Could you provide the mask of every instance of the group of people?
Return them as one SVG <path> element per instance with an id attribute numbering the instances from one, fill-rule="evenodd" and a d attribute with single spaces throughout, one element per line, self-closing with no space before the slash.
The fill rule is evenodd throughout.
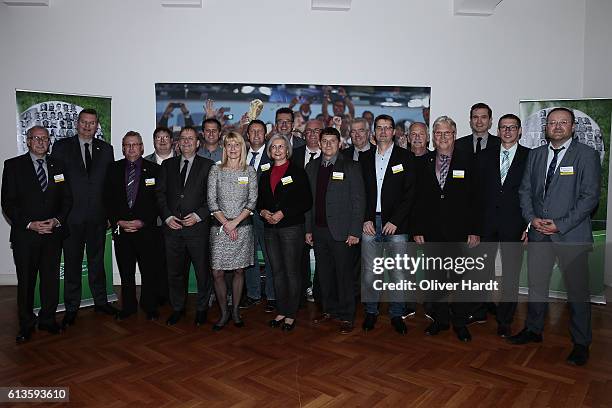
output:
<path id="1" fill-rule="evenodd" d="M 417 121 L 408 128 L 406 148 L 396 138 L 396 125 L 392 116 L 382 114 L 373 119 L 373 132 L 366 118 L 352 119 L 348 125 L 351 146 L 344 149 L 340 130 L 319 119 L 307 120 L 301 138 L 294 135 L 294 111 L 287 107 L 276 110 L 274 132 L 266 141 L 266 124 L 256 119 L 249 122 L 244 133 L 229 131 L 221 137 L 222 126 L 215 117 L 205 119 L 201 128 L 206 147 L 201 149 L 198 131 L 192 126 L 183 126 L 175 150 L 170 129 L 160 126 L 153 133 L 155 152 L 145 158 L 141 134 L 131 131 L 122 138 L 123 159 L 114 162 L 112 146 L 93 137 L 98 125 L 98 113 L 87 108 L 79 113 L 76 137 L 57 141 L 48 157 L 49 137 L 46 129 L 34 126 L 27 132 L 28 153 L 5 162 L 2 186 L 2 207 L 11 222 L 11 239 L 18 278 L 19 344 L 30 339 L 34 326 L 55 334 L 76 322 L 81 292 L 81 264 L 86 246 L 89 282 L 96 310 L 124 320 L 137 312 L 135 267 L 138 262 L 142 280 L 140 305 L 150 320 L 157 320 L 160 301 L 166 297 L 173 311 L 165 322 L 173 326 L 185 316 L 188 269 L 193 264 L 197 281 L 195 325 L 204 325 L 213 289 L 221 312 L 212 329 L 219 331 L 231 321 L 236 328 L 244 326 L 239 306 L 258 304 L 263 298 L 256 247 L 263 251 L 265 263 L 265 294 L 268 310 L 277 312 L 269 326 L 293 331 L 301 301 L 312 286 L 321 311 L 312 324 L 336 323 L 341 334 L 352 332 L 362 285 L 371 283 L 361 274 L 381 242 L 421 245 L 427 255 L 462 256 L 468 253 L 486 254 L 488 272 L 493 276 L 495 254 L 501 249 L 503 292 L 516 295 L 495 305 L 491 301 L 471 302 L 457 300 L 438 289 L 427 298 L 423 308 L 431 321 L 425 331 L 431 337 L 452 327 L 460 341 L 471 341 L 468 325 L 486 321 L 487 314 L 495 312 L 499 335 L 514 344 L 542 341 L 549 278 L 557 258 L 568 289 L 573 349 L 567 361 L 578 366 L 587 362 L 591 335 L 587 262 L 592 236 L 590 215 L 599 202 L 600 162 L 597 152 L 573 139 L 574 115 L 570 109 L 556 108 L 548 112 L 546 132 L 549 144 L 530 151 L 518 144 L 522 121 L 513 114 L 502 115 L 495 135 L 491 134 L 492 111 L 485 103 L 477 103 L 470 110 L 471 135 L 457 139 L 456 122 L 444 115 L 432 122 L 433 151 L 429 151 L 429 125 Z M 122 307 L 119 311 L 107 302 L 103 260 L 105 233 L 111 226 L 121 283 Z M 516 296 L 524 246 L 520 242 L 539 243 L 528 248 L 529 304 L 525 328 L 513 336 L 510 330 L 516 308 Z M 415 313 L 416 305 L 395 299 L 388 304 L 391 325 L 400 334 L 407 333 L 406 318 Z M 361 328 L 367 332 L 375 330 L 381 301 L 376 293 L 364 299 L 365 315 Z M 60 254 L 64 250 L 65 312 L 61 325 L 56 322 Z M 37 273 L 41 281 L 41 309 L 37 319 L 31 310 Z M 444 282 L 456 279 L 452 272 L 426 271 L 426 278 Z M 313 248 L 316 262 L 315 279 L 310 281 L 309 250 Z"/>

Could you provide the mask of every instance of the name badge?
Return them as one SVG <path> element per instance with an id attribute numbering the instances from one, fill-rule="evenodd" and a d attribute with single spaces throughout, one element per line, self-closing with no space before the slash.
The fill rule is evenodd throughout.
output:
<path id="1" fill-rule="evenodd" d="M 54 182 L 56 183 L 60 183 L 65 181 L 64 176 L 63 174 L 57 174 L 59 175 L 54 175 Z"/>
<path id="2" fill-rule="evenodd" d="M 343 180 L 344 178 L 344 173 L 342 172 L 333 172 L 332 175 L 332 179 L 335 180 Z"/>
<path id="3" fill-rule="evenodd" d="M 222 163 L 222 161 L 220 160 L 215 163 L 216 164 L 218 165 Z"/>
<path id="4" fill-rule="evenodd" d="M 148 186 L 154 186 L 155 184 L 155 178 L 146 178 L 145 181 L 145 185 Z"/>
<path id="5" fill-rule="evenodd" d="M 452 177 L 455 178 L 463 179 L 465 176 L 465 171 L 463 170 L 453 170 L 453 172 Z"/>
<path id="6" fill-rule="evenodd" d="M 281 177 L 281 181 L 283 185 L 287 185 L 288 184 L 293 183 L 293 180 L 291 176 L 287 176 L 282 178 Z"/>
<path id="7" fill-rule="evenodd" d="M 561 166 L 560 169 L 560 175 L 564 176 L 567 175 L 574 175 L 574 171 L 573 166 Z"/>
<path id="8" fill-rule="evenodd" d="M 248 184 L 249 180 L 247 176 L 242 176 L 238 177 L 238 184 L 245 185 L 243 184 Z"/>
<path id="9" fill-rule="evenodd" d="M 392 167 L 392 173 L 395 174 L 399 173 L 403 171 L 404 171 L 403 165 L 401 164 L 399 164 Z"/>
<path id="10" fill-rule="evenodd" d="M 270 163 L 266 163 L 260 166 L 261 171 L 265 171 L 269 170 L 271 166 Z"/>

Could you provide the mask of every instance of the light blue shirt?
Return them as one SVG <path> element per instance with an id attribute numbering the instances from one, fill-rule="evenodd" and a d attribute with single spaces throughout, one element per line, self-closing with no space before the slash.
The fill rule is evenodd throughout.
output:
<path id="1" fill-rule="evenodd" d="M 500 170 L 501 172 L 503 158 L 504 156 L 504 151 L 505 151 L 509 152 L 508 157 L 509 161 L 508 165 L 508 169 L 511 166 L 513 159 L 515 156 L 516 152 L 518 149 L 518 143 L 516 143 L 509 149 L 505 149 L 501 144 L 500 151 Z"/>
<path id="2" fill-rule="evenodd" d="M 377 184 L 377 195 L 376 212 L 381 213 L 381 195 L 382 187 L 387 167 L 395 144 L 391 144 L 384 154 L 380 155 L 378 148 L 376 149 L 375 156 L 375 165 Z"/>

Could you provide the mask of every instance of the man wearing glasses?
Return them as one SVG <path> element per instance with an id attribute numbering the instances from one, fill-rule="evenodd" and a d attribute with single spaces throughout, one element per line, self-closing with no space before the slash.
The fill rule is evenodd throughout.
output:
<path id="1" fill-rule="evenodd" d="M 202 131 L 204 139 L 204 145 L 200 147 L 197 153 L 200 156 L 211 160 L 215 163 L 220 163 L 223 155 L 222 145 L 220 142 L 222 125 L 216 118 L 208 118 L 203 121 L 202 126 Z"/>
<path id="2" fill-rule="evenodd" d="M 294 113 L 290 108 L 284 107 L 278 109 L 275 114 L 275 128 L 276 132 L 287 137 L 293 149 L 303 146 L 307 143 L 303 138 L 295 137 L 292 134 L 294 118 Z"/>
<path id="3" fill-rule="evenodd" d="M 173 142 L 172 137 L 172 133 L 169 128 L 160 126 L 155 129 L 153 133 L 154 152 L 144 157 L 145 160 L 161 165 L 162 162 L 167 159 L 174 156 Z"/>
<path id="4" fill-rule="evenodd" d="M 321 151 L 319 141 L 320 134 L 323 128 L 323 123 L 319 120 L 314 119 L 308 121 L 305 127 L 304 134 L 306 139 L 306 143 L 304 146 L 294 147 L 292 158 L 295 164 L 305 168 L 308 163 L 321 156 Z"/>
<path id="5" fill-rule="evenodd" d="M 361 153 L 369 150 L 375 146 L 370 143 L 370 131 L 367 119 L 361 118 L 356 118 L 351 121 L 350 128 L 351 146 L 346 149 L 342 150 L 343 154 L 354 161 L 358 161 Z"/>

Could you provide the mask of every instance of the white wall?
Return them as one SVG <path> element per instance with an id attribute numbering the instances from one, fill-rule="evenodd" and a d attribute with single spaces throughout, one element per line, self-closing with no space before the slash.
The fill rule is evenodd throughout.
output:
<path id="1" fill-rule="evenodd" d="M 605 0 L 504 0 L 491 17 L 453 17 L 451 0 L 354 0 L 351 12 L 312 12 L 309 0 L 269 0 L 263 1 L 205 0 L 203 9 L 167 9 L 160 6 L 158 0 L 51 0 L 51 7 L 9 7 L 0 2 L 0 132 L 7 137 L 0 140 L 1 161 L 16 154 L 14 88 L 113 96 L 112 132 L 116 151 L 120 151 L 119 136 L 131 128 L 150 135 L 155 125 L 154 82 L 220 82 L 331 83 L 389 85 L 423 85 L 432 87 L 432 118 L 445 113 L 458 121 L 460 135 L 468 133 L 468 109 L 473 102 L 484 101 L 493 107 L 495 119 L 502 113 L 518 112 L 518 99 L 583 97 L 583 89 L 599 89 L 601 79 L 609 75 L 610 70 L 588 67 L 588 81 L 585 69 L 585 1 L 589 3 L 589 19 L 597 20 L 597 31 L 586 30 L 587 38 L 611 31 L 604 22 L 611 14 Z M 8 226 L 1 222 L 0 265 L 0 284 L 15 275 L 8 242 Z M 609 35 L 596 42 L 604 48 Z M 146 137 L 146 151 L 152 150 L 151 141 Z M 586 46 L 589 55 L 598 51 Z M 601 16 L 597 8 L 607 12 Z"/>

